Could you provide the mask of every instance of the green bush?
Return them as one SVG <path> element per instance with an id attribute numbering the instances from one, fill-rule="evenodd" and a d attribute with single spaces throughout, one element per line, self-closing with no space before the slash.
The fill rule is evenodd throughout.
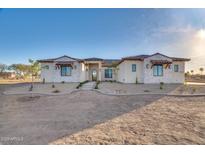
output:
<path id="1" fill-rule="evenodd" d="M 138 84 L 138 78 L 136 76 L 136 84 Z"/>
<path id="2" fill-rule="evenodd" d="M 56 89 L 56 90 L 53 91 L 53 93 L 60 93 L 60 91 Z"/>
<path id="3" fill-rule="evenodd" d="M 96 83 L 95 89 L 99 89 L 98 84 L 99 86 L 100 82 L 99 79 Z"/>
<path id="4" fill-rule="evenodd" d="M 78 88 L 82 87 L 82 85 L 90 81 L 87 80 L 82 82 L 81 82 L 77 85 L 76 89 L 80 89 Z"/>
<path id="5" fill-rule="evenodd" d="M 31 84 L 30 88 L 29 86 L 29 91 L 33 91 L 33 84 Z"/>
<path id="6" fill-rule="evenodd" d="M 150 92 L 150 90 L 144 90 L 144 92 Z"/>
<path id="7" fill-rule="evenodd" d="M 43 78 L 43 84 L 45 84 L 45 78 Z"/>
<path id="8" fill-rule="evenodd" d="M 160 82 L 160 88 L 162 91 L 164 84 L 164 82 Z"/>
<path id="9" fill-rule="evenodd" d="M 196 88 L 192 88 L 192 92 L 190 93 L 194 94 L 196 92 Z"/>

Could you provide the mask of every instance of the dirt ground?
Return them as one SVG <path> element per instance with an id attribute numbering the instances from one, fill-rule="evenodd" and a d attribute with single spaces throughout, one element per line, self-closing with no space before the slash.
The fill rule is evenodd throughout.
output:
<path id="1" fill-rule="evenodd" d="M 83 130 L 87 128 L 92 128 L 94 125 L 99 124 L 118 116 L 136 109 L 153 102 L 155 100 L 160 98 L 160 96 L 156 96 L 152 97 L 152 99 L 146 96 L 136 97 L 119 97 L 102 95 L 95 92 L 88 91 L 79 92 L 73 93 L 69 95 L 57 96 L 37 96 L 33 98 L 29 98 L 29 95 L 0 95 L 0 140 L 1 144 L 47 144 L 53 141 L 66 135 L 70 135 L 78 132 Z M 8 87 L 1 87 L 1 92 Z"/>
<path id="2" fill-rule="evenodd" d="M 91 91 L 76 92 L 69 95 L 55 96 L 36 96 L 32 98 L 28 95 L 13 95 L 7 96 L 1 94 L 11 86 L 16 87 L 23 85 L 0 85 L 0 144 L 86 144 L 205 144 L 205 97 L 163 97 L 158 95 L 122 96 L 110 96 L 104 95 Z"/>
<path id="3" fill-rule="evenodd" d="M 180 84 L 165 84 L 163 85 L 163 89 L 160 89 L 160 84 L 124 84 L 116 82 L 101 82 L 99 85 L 99 90 L 106 93 L 117 94 L 128 94 L 145 93 L 145 94 L 152 93 L 160 93 L 164 94 L 165 93 L 169 93 L 173 91 L 182 85 Z"/>
<path id="4" fill-rule="evenodd" d="M 33 81 L 30 79 L 24 79 L 26 80 L 20 79 L 0 79 L 0 84 L 11 84 L 24 83 L 29 83 Z M 34 82 L 40 82 L 40 79 L 34 79 L 33 83 Z"/>
<path id="5" fill-rule="evenodd" d="M 205 105 L 205 97 L 191 98 L 182 98 L 164 97 L 150 104 L 139 109 L 135 109 L 129 112 L 112 119 L 104 123 L 96 125 L 92 128 L 86 129 L 77 133 L 57 140 L 50 144 L 205 144 L 205 111 L 204 113 Z"/>
<path id="6" fill-rule="evenodd" d="M 205 94 L 205 85 L 201 85 L 203 84 L 199 85 L 190 84 L 188 85 L 182 85 L 177 88 L 173 91 L 170 93 L 175 94 Z"/>
<path id="7" fill-rule="evenodd" d="M 43 93 L 48 93 L 53 94 L 51 93 L 56 93 L 57 90 L 57 93 L 68 93 L 72 91 L 77 88 L 78 83 L 54 83 L 55 87 L 52 87 L 53 84 L 51 83 L 41 84 L 43 83 L 34 83 L 33 89 L 32 92 Z M 32 84 L 27 84 L 17 87 L 12 87 L 7 89 L 6 92 L 7 93 L 15 93 L 13 94 L 20 93 L 25 93 L 23 94 L 30 92 L 29 90 L 31 85 Z"/>

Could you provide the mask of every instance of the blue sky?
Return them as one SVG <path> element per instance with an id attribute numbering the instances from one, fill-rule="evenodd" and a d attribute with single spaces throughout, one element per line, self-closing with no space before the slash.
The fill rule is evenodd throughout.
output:
<path id="1" fill-rule="evenodd" d="M 27 63 L 29 58 L 36 59 L 51 58 L 66 55 L 79 58 L 93 57 L 108 58 L 120 58 L 124 56 L 143 54 L 151 54 L 156 52 L 160 52 L 170 56 L 189 57 L 194 60 L 187 65 L 188 69 L 194 69 L 201 66 L 205 66 L 205 36 L 203 37 L 205 30 L 205 9 L 0 9 L 0 63 L 12 64 L 13 63 Z"/>

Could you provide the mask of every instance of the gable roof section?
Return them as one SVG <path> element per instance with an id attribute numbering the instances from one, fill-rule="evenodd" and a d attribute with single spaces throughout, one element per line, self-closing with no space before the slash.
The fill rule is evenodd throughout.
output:
<path id="1" fill-rule="evenodd" d="M 118 65 L 124 61 L 127 60 L 134 60 L 145 61 L 143 60 L 149 57 L 151 57 L 155 55 L 161 55 L 168 58 L 172 59 L 174 61 L 190 61 L 190 59 L 186 58 L 171 57 L 164 55 L 160 53 L 154 53 L 156 54 L 148 55 L 140 55 L 125 57 L 121 59 L 104 59 L 93 57 L 91 58 L 79 59 L 67 56 L 67 55 L 62 56 L 57 58 L 53 58 L 47 59 L 38 60 L 38 62 L 46 62 L 51 63 L 58 60 L 59 59 L 63 58 L 65 57 L 79 62 L 88 61 L 102 61 L 102 66 L 105 67 L 113 67 Z"/>
<path id="2" fill-rule="evenodd" d="M 150 56 L 148 55 L 138 55 L 134 56 L 131 56 L 122 58 L 122 60 L 143 60 L 148 57 Z"/>
<path id="3" fill-rule="evenodd" d="M 37 61 L 40 62 L 46 62 L 51 63 L 58 60 L 59 59 L 63 58 L 67 58 L 72 59 L 77 61 L 81 61 L 83 60 L 79 59 L 67 56 L 68 55 L 65 55 L 57 58 L 43 59 Z"/>
<path id="4" fill-rule="evenodd" d="M 103 61 L 103 59 L 95 57 L 91 57 L 93 58 L 86 58 L 82 60 L 89 61 Z"/>
<path id="5" fill-rule="evenodd" d="M 102 63 L 102 67 L 115 67 L 117 64 L 118 66 L 118 64 L 120 60 L 121 59 L 104 59 Z"/>
<path id="6" fill-rule="evenodd" d="M 124 61 L 127 60 L 134 60 L 145 61 L 143 60 L 149 57 L 151 57 L 157 55 L 161 55 L 168 58 L 172 59 L 174 61 L 190 61 L 190 59 L 186 58 L 180 58 L 174 57 L 170 57 L 160 53 L 154 53 L 156 54 L 148 55 L 140 55 L 125 57 L 121 59 L 121 61 L 117 64 L 119 64 Z"/>

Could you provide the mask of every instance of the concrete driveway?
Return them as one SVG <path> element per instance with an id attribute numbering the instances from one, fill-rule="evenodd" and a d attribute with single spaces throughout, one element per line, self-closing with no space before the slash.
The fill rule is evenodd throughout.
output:
<path id="1" fill-rule="evenodd" d="M 69 95 L 61 96 L 37 96 L 31 99 L 28 95 L 16 95 L 8 96 L 0 94 L 0 144 L 47 144 L 53 141 L 66 135 L 70 135 L 78 132 L 84 130 L 82 129 L 90 128 L 97 124 L 105 122 L 123 114 L 139 108 L 155 101 L 162 96 L 108 96 L 100 94 L 90 91 L 81 91 Z M 5 89 L 0 85 L 0 93 Z"/>

